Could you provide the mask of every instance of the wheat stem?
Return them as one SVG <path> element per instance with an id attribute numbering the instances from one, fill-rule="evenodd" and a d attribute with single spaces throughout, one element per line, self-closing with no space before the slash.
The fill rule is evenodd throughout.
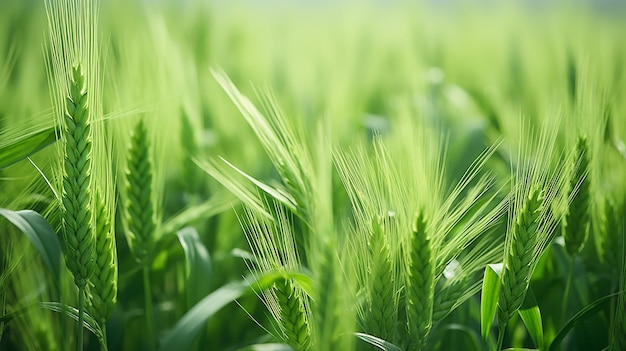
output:
<path id="1" fill-rule="evenodd" d="M 575 256 L 571 256 L 568 269 L 568 274 L 562 302 L 562 308 L 561 321 L 564 322 L 567 315 L 567 311 L 571 287 L 574 277 L 575 260 Z"/>
<path id="2" fill-rule="evenodd" d="M 145 307 L 146 325 L 147 329 L 148 339 L 150 350 L 156 350 L 155 333 L 153 318 L 153 310 L 152 301 L 150 280 L 149 273 L 149 266 L 145 265 L 143 268 L 143 275 L 144 295 Z"/>
<path id="3" fill-rule="evenodd" d="M 85 293 L 84 288 L 79 288 L 78 316 L 78 335 L 77 350 L 82 351 L 84 342 L 84 326 L 83 328 L 84 320 L 84 297 Z"/>

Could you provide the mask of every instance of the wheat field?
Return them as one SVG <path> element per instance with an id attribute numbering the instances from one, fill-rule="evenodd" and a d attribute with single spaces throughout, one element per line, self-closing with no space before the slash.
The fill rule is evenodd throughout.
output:
<path id="1" fill-rule="evenodd" d="M 504 2 L 422 1 L 239 1 L 3 0 L 0 9 L 0 350 L 189 350 L 264 351 L 597 350 L 626 351 L 626 7 L 617 1 Z"/>

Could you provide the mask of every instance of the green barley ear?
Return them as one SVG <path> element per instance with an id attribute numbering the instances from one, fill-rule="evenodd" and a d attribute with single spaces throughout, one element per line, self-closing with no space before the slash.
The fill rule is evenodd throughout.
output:
<path id="1" fill-rule="evenodd" d="M 89 188 L 91 183 L 91 165 L 92 149 L 91 130 L 87 100 L 87 93 L 84 78 L 80 64 L 72 67 L 72 74 L 69 87 L 69 96 L 66 100 L 66 110 L 64 118 L 64 124 L 63 137 L 65 142 L 62 204 L 63 208 L 63 227 L 62 234 L 66 250 L 66 264 L 74 276 L 76 286 L 81 289 L 85 287 L 89 278 L 93 274 L 95 266 L 93 261 L 95 246 L 93 228 L 91 224 L 91 196 Z"/>
<path id="2" fill-rule="evenodd" d="M 103 326 L 111 315 L 117 301 L 117 258 L 113 226 L 111 220 L 112 216 L 107 207 L 101 191 L 96 191 L 95 202 L 95 231 L 96 235 L 95 256 L 95 270 L 90 279 L 88 290 L 91 306 L 91 312 L 93 317 Z"/>
<path id="3" fill-rule="evenodd" d="M 619 270 L 622 250 L 624 240 L 623 221 L 620 209 L 624 209 L 623 205 L 618 205 L 613 199 L 607 199 L 605 204 L 606 218 L 605 225 L 606 227 L 604 231 L 605 237 L 603 241 L 603 260 L 607 266 L 611 269 L 612 273 L 617 275 Z"/>
<path id="4" fill-rule="evenodd" d="M 582 249 L 588 237 L 590 225 L 590 186 L 591 182 L 589 174 L 589 157 L 590 156 L 588 139 L 584 136 L 580 136 L 577 141 L 576 148 L 576 160 L 574 170 L 570 182 L 570 196 L 571 202 L 563 224 L 563 235 L 568 253 L 573 256 L 579 253 Z"/>
<path id="5" fill-rule="evenodd" d="M 275 336 L 291 346 L 297 351 L 310 349 L 312 332 L 309 322 L 310 311 L 309 309 L 310 301 L 308 296 L 296 282 L 287 276 L 289 272 L 294 272 L 300 270 L 301 266 L 296 248 L 293 239 L 293 224 L 281 207 L 276 206 L 273 211 L 275 215 L 271 221 L 262 214 L 249 208 L 246 211 L 246 215 L 241 222 L 252 251 L 256 259 L 255 267 L 249 264 L 249 269 L 254 273 L 259 275 L 270 272 L 280 272 L 285 273 L 285 279 L 275 283 L 272 289 L 263 293 L 262 300 L 269 310 L 278 327 L 278 332 Z"/>
<path id="6" fill-rule="evenodd" d="M 512 225 L 511 236 L 506 249 L 501 280 L 501 290 L 498 302 L 498 323 L 505 325 L 512 316 L 521 306 L 524 300 L 531 276 L 532 265 L 535 255 L 538 233 L 539 218 L 543 208 L 543 192 L 536 187 L 531 189 Z"/>
<path id="7" fill-rule="evenodd" d="M 367 290 L 368 294 L 369 308 L 365 323 L 369 333 L 385 340 L 394 341 L 396 328 L 398 305 L 397 301 L 393 274 L 394 270 L 389 247 L 385 239 L 385 233 L 379 218 L 372 219 L 372 230 L 369 241 L 369 252 L 370 256 L 369 265 L 369 269 L 370 285 Z"/>
<path id="8" fill-rule="evenodd" d="M 156 227 L 156 222 L 152 191 L 153 168 L 150 158 L 150 147 L 147 130 L 142 118 L 136 125 L 132 136 L 127 163 L 126 180 L 126 193 L 125 218 L 128 232 L 129 244 L 136 259 L 141 262 L 145 262 L 152 247 L 153 237 Z"/>
<path id="9" fill-rule="evenodd" d="M 421 350 L 425 346 L 428 335 L 432 326 L 435 274 L 432 254 L 427 229 L 427 222 L 422 213 L 417 216 L 410 240 L 410 248 L 406 280 L 406 313 L 408 334 L 411 339 L 409 346 L 409 350 Z"/>
<path id="10" fill-rule="evenodd" d="M 311 344 L 311 330 L 307 318 L 307 314 L 305 310 L 302 293 L 295 288 L 293 279 L 285 279 L 284 281 L 276 283 L 273 290 L 280 308 L 280 324 L 284 337 L 284 341 L 291 346 L 297 351 L 301 351 L 310 350 Z"/>

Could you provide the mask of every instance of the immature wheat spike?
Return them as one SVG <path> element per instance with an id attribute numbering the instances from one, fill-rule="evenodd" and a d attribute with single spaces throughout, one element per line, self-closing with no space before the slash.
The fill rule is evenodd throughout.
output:
<path id="1" fill-rule="evenodd" d="M 89 188 L 91 181 L 91 159 L 92 147 L 91 132 L 87 102 L 87 94 L 84 77 L 80 65 L 72 67 L 72 75 L 69 86 L 70 94 L 66 100 L 65 127 L 63 133 L 65 145 L 62 203 L 63 209 L 63 227 L 62 234 L 65 245 L 66 263 L 74 278 L 76 286 L 80 289 L 84 288 L 95 267 L 93 261 L 95 246 L 94 234 L 91 222 L 91 196 Z"/>
<path id="2" fill-rule="evenodd" d="M 393 270 L 390 251 L 386 242 L 384 232 L 378 218 L 372 219 L 372 230 L 369 242 L 370 257 L 369 266 L 369 276 L 371 279 L 368 291 L 369 307 L 367 319 L 365 322 L 369 333 L 385 340 L 394 340 L 395 328 L 397 320 L 397 303 L 395 303 L 394 291 Z"/>
<path id="3" fill-rule="evenodd" d="M 434 296 L 434 282 L 435 274 L 432 254 L 430 245 L 430 241 L 427 235 L 427 223 L 421 212 L 417 217 L 411 236 L 409 257 L 406 281 L 406 301 L 407 329 L 412 342 L 408 345 L 410 350 L 421 350 L 425 344 L 432 325 L 433 306 Z"/>
<path id="4" fill-rule="evenodd" d="M 95 265 L 95 270 L 89 281 L 88 290 L 91 307 L 92 316 L 99 322 L 105 323 L 110 316 L 115 306 L 117 299 L 117 259 L 114 232 L 112 227 L 109 213 L 100 192 L 96 190 L 95 205 L 95 224 L 96 228 Z"/>
<path id="5" fill-rule="evenodd" d="M 302 299 L 302 295 L 298 293 L 291 278 L 275 284 L 274 292 L 277 298 L 278 303 L 280 307 L 280 323 L 284 333 L 285 341 L 297 351 L 309 350 L 311 343 L 311 331 Z"/>
<path id="6" fill-rule="evenodd" d="M 449 314 L 452 310 L 454 306 L 464 294 L 469 283 L 465 280 L 461 280 L 457 279 L 448 286 L 438 291 L 437 292 L 434 297 L 433 312 L 433 325 L 435 325 Z"/>
<path id="7" fill-rule="evenodd" d="M 126 202 L 126 220 L 130 238 L 131 246 L 136 259 L 142 262 L 146 259 L 151 248 L 153 236 L 156 226 L 155 214 L 152 198 L 152 165 L 150 160 L 149 143 L 147 132 L 143 119 L 140 119 L 136 126 L 131 139 L 131 144 L 129 152 L 126 176 L 126 189 L 127 197 Z"/>
<path id="8" fill-rule="evenodd" d="M 588 236 L 590 224 L 590 187 L 589 166 L 589 148 L 586 136 L 579 136 L 576 147 L 576 159 L 574 171 L 572 175 L 570 183 L 571 187 L 571 192 L 577 191 L 571 202 L 563 224 L 563 235 L 568 253 L 573 256 L 579 253 L 583 247 Z"/>
<path id="9" fill-rule="evenodd" d="M 607 200 L 605 208 L 606 212 L 605 231 L 605 237 L 603 243 L 604 249 L 603 258 L 605 263 L 612 271 L 616 275 L 619 271 L 621 259 L 621 253 L 623 245 L 624 237 L 622 218 L 620 214 L 620 206 L 616 204 L 616 202 L 612 200 Z"/>
<path id="10" fill-rule="evenodd" d="M 526 199 L 512 225 L 511 232 L 512 236 L 509 241 L 505 256 L 501 282 L 501 290 L 498 305 L 498 322 L 504 325 L 521 306 L 524 300 L 530 278 L 530 273 L 532 262 L 534 258 L 534 250 L 538 235 L 537 230 L 539 217 L 542 209 L 543 195 L 541 191 L 537 188 L 533 188 Z"/>

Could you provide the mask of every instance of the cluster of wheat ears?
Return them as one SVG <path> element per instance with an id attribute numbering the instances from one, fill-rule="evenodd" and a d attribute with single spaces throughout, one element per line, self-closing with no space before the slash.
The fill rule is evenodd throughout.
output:
<path id="1" fill-rule="evenodd" d="M 104 112 L 104 80 L 115 80 L 104 73 L 106 53 L 98 27 L 99 4 L 88 0 L 45 0 L 49 36 L 45 46 L 50 90 L 54 108 L 54 156 L 46 182 L 54 195 L 46 213 L 60 239 L 64 261 L 76 287 L 58 295 L 67 300 L 42 306 L 71 317 L 78 327 L 66 336 L 75 338 L 76 349 L 83 350 L 86 330 L 94 334 L 103 350 L 109 349 L 107 325 L 117 307 L 121 275 L 116 238 L 124 237 L 136 271 L 142 272 L 143 306 L 138 306 L 145 323 L 141 346 L 149 349 L 206 348 L 193 342 L 215 312 L 229 302 L 252 292 L 267 309 L 267 318 L 259 322 L 274 349 L 315 350 L 440 350 L 446 328 L 457 328 L 476 338 L 477 349 L 502 351 L 522 327 L 537 350 L 556 350 L 571 328 L 604 301 L 610 301 L 605 347 L 613 351 L 626 350 L 625 161 L 605 134 L 611 128 L 619 130 L 624 118 L 592 117 L 585 93 L 573 88 L 571 118 L 561 111 L 537 122 L 523 117 L 497 125 L 498 136 L 454 179 L 448 160 L 452 136 L 426 118 L 416 118 L 410 103 L 396 103 L 388 120 L 391 129 L 373 128 L 370 137 L 343 146 L 332 133 L 337 124 L 330 116 L 311 121 L 286 117 L 270 90 L 258 89 L 256 104 L 246 97 L 221 69 L 210 73 L 246 121 L 271 164 L 275 180 L 265 181 L 252 175 L 243 164 L 200 152 L 188 116 L 170 116 L 180 122 L 185 163 L 182 181 L 190 187 L 212 179 L 231 194 L 221 203 L 209 202 L 170 221 L 162 221 L 162 186 L 168 166 L 161 160 L 163 127 L 150 118 L 151 110 L 132 111 L 110 119 Z M 239 285 L 227 284 L 213 292 L 186 287 L 188 310 L 172 328 L 159 321 L 152 273 L 161 253 L 171 242 L 171 234 L 202 215 L 233 210 L 251 251 L 244 258 L 248 275 Z M 550 250 L 567 258 L 562 304 L 549 322 L 563 328 L 563 333 L 544 328 L 541 299 L 532 289 L 532 279 Z M 591 254 L 606 272 L 612 285 L 607 297 L 574 314 L 569 302 L 576 292 L 576 267 Z M 206 279 L 189 262 L 206 254 L 204 246 L 178 230 L 187 261 L 186 283 Z M 7 308 L 3 289 L 9 268 L 0 283 L 1 333 L 20 310 Z M 471 304 L 475 318 L 469 324 L 451 323 L 458 307 Z M 19 142 L 0 144 L 4 150 Z"/>

